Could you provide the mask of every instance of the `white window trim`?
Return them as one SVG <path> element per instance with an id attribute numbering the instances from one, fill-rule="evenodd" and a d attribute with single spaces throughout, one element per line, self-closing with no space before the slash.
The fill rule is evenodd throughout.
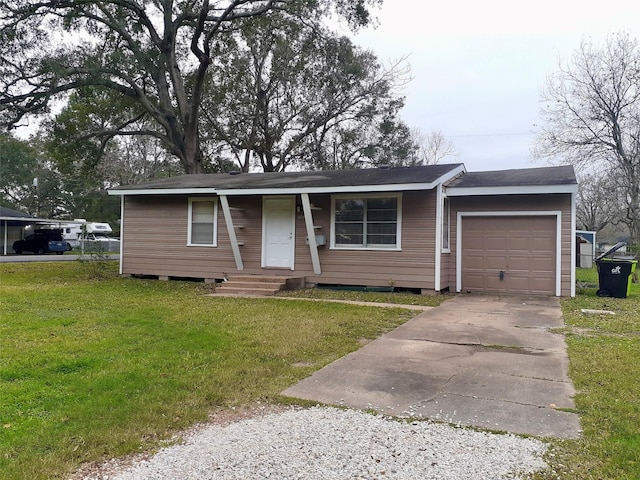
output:
<path id="1" fill-rule="evenodd" d="M 346 194 L 337 194 L 331 196 L 331 210 L 330 249 L 339 250 L 372 251 L 401 251 L 402 215 L 402 192 L 394 192 L 392 193 L 360 194 L 356 193 Z M 396 246 L 385 247 L 379 246 L 372 247 L 337 245 L 335 241 L 335 200 L 346 199 L 369 199 L 372 198 L 397 198 Z"/>
<path id="2" fill-rule="evenodd" d="M 562 212 L 557 210 L 551 210 L 549 211 L 458 211 L 456 221 L 456 292 L 461 292 L 462 288 L 462 219 L 465 217 L 503 217 L 516 216 L 520 217 L 533 216 L 547 216 L 556 218 L 556 254 L 555 263 L 556 275 L 555 296 L 561 297 L 562 279 L 562 272 L 561 268 L 562 254 Z M 575 265 L 575 258 L 573 258 L 573 265 Z"/>
<path id="3" fill-rule="evenodd" d="M 188 202 L 188 227 L 187 246 L 210 247 L 217 247 L 217 241 L 218 209 L 218 197 L 189 197 Z M 210 202 L 213 201 L 214 205 L 213 235 L 213 243 L 209 244 L 192 243 L 191 239 L 192 237 L 192 207 L 194 202 L 198 202 L 200 201 L 206 201 Z"/>
<path id="4" fill-rule="evenodd" d="M 451 203 L 449 198 L 444 194 L 442 201 L 443 205 L 442 206 L 442 230 L 442 244 L 441 253 L 451 253 Z M 444 228 L 444 219 L 447 218 L 447 229 Z M 447 240 L 447 247 L 444 247 L 444 241 L 445 237 Z"/>

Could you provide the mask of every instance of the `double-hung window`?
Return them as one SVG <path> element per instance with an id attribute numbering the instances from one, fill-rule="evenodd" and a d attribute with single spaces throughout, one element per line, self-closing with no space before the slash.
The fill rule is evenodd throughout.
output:
<path id="1" fill-rule="evenodd" d="M 217 246 L 217 198 L 210 197 L 189 198 L 188 217 L 188 245 L 199 246 Z"/>
<path id="2" fill-rule="evenodd" d="M 332 207 L 332 248 L 400 249 L 401 213 L 401 196 L 397 194 L 387 195 L 374 195 L 334 196 Z"/>

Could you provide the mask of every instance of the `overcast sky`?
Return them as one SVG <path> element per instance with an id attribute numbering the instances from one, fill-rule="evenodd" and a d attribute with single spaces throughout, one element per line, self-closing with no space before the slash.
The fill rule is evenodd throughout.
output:
<path id="1" fill-rule="evenodd" d="M 458 158 L 447 160 L 463 162 L 470 171 L 545 166 L 544 162 L 533 162 L 530 150 L 540 118 L 540 95 L 547 77 L 557 70 L 558 62 L 568 60 L 584 38 L 602 44 L 608 34 L 623 30 L 640 37 L 640 0 L 512 0 L 508 1 L 464 0 L 386 0 L 378 14 L 379 26 L 362 31 L 355 36 L 356 43 L 375 52 L 382 61 L 407 56 L 411 67 L 413 79 L 405 89 L 406 105 L 401 116 L 410 127 L 418 127 L 424 132 L 439 130 L 453 142 L 460 154 Z"/>

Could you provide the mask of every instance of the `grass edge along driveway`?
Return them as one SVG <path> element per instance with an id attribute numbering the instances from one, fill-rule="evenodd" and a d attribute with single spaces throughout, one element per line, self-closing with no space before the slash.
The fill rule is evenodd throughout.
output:
<path id="1" fill-rule="evenodd" d="M 634 283 L 628 298 L 620 299 L 596 297 L 596 288 L 579 288 L 576 298 L 561 300 L 566 327 L 563 331 L 567 343 L 570 364 L 569 373 L 577 393 L 575 398 L 576 410 L 580 414 L 583 433 L 579 440 L 551 441 L 552 447 L 548 460 L 551 466 L 547 472 L 534 475 L 535 479 L 625 480 L 640 479 L 640 284 Z M 577 269 L 577 279 L 585 284 L 598 285 L 597 271 L 593 269 Z M 582 309 L 610 311 L 615 315 L 583 313 Z"/>

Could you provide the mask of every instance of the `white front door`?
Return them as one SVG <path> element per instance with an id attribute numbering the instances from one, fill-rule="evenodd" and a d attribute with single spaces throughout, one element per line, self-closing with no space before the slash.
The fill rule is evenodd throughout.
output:
<path id="1" fill-rule="evenodd" d="M 277 267 L 294 269 L 295 196 L 279 197 L 264 197 L 263 199 L 263 236 L 262 267 Z"/>

